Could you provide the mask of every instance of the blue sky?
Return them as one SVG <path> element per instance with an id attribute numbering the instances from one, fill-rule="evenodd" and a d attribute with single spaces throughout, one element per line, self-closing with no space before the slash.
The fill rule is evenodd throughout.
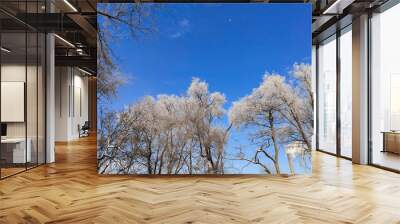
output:
<path id="1" fill-rule="evenodd" d="M 190 84 L 192 77 L 197 77 L 208 82 L 210 91 L 218 91 L 225 94 L 228 101 L 225 107 L 229 108 L 232 102 L 250 93 L 252 89 L 259 85 L 265 72 L 277 72 L 286 75 L 295 62 L 311 63 L 311 4 L 163 4 L 156 16 L 156 23 L 157 31 L 149 35 L 141 36 L 137 39 L 126 38 L 111 45 L 118 58 L 118 65 L 129 78 L 129 82 L 118 91 L 118 99 L 113 104 L 113 108 L 119 108 L 132 103 L 145 95 L 172 94 L 183 95 Z"/>

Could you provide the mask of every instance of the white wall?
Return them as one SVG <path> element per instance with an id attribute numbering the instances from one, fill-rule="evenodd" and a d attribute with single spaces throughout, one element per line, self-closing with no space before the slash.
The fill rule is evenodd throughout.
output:
<path id="1" fill-rule="evenodd" d="M 25 63 L 24 65 L 16 64 L 3 64 L 1 67 L 1 81 L 12 81 L 25 82 L 25 78 L 26 70 Z M 7 137 L 25 137 L 25 122 L 7 122 Z M 7 108 L 1 108 L 1 110 L 7 110 Z"/>
<path id="2" fill-rule="evenodd" d="M 88 78 L 76 68 L 68 67 L 56 67 L 56 80 L 55 84 L 56 88 L 55 95 L 55 141 L 67 141 L 79 138 L 78 125 L 83 125 L 88 119 Z"/>
<path id="3" fill-rule="evenodd" d="M 24 138 L 26 135 L 29 140 L 31 149 L 32 161 L 35 162 L 37 158 L 39 163 L 44 163 L 45 143 L 44 137 L 45 133 L 44 126 L 45 126 L 44 113 L 44 86 L 42 68 L 36 66 L 14 63 L 5 63 L 1 65 L 2 99 L 13 99 L 6 94 L 23 94 L 19 97 L 22 102 L 17 102 L 15 99 L 7 105 L 2 100 L 2 115 L 9 113 L 18 114 L 19 119 L 11 121 L 4 121 L 3 116 L 2 119 L 7 125 L 7 138 Z M 20 84 L 24 83 L 26 86 L 26 101 L 24 100 L 25 86 L 20 87 L 20 89 L 13 89 L 19 92 L 12 93 L 12 90 L 5 89 L 3 85 L 8 82 L 13 83 L 17 82 Z M 25 118 L 25 111 L 26 113 L 26 121 Z M 16 88 L 16 86 L 11 87 Z"/>
<path id="4" fill-rule="evenodd" d="M 72 108 L 72 113 L 71 128 L 72 126 L 71 135 L 75 138 L 79 136 L 78 130 L 77 128 L 78 124 L 83 125 L 85 121 L 88 121 L 88 79 L 86 76 L 82 76 L 82 73 L 79 72 L 78 75 L 76 74 L 77 70 L 75 70 L 74 81 L 73 86 L 74 84 L 74 93 L 73 91 L 74 96 L 72 96 L 74 100 L 73 105 L 75 106 Z"/>
<path id="5" fill-rule="evenodd" d="M 70 82 L 69 72 L 69 68 L 65 67 L 56 67 L 55 70 L 55 114 L 54 112 L 55 118 L 55 141 L 64 141 L 68 140 L 69 125 L 68 124 L 69 111 L 68 110 L 69 106 L 68 102 L 69 98 L 68 94 L 69 90 L 68 90 Z"/>
<path id="6" fill-rule="evenodd" d="M 27 66 L 19 64 L 3 64 L 1 67 L 1 82 L 22 82 L 26 83 L 26 72 L 28 72 L 28 82 L 30 86 L 36 86 L 36 80 L 31 80 L 30 75 L 35 74 L 36 76 L 36 66 Z M 21 122 L 7 122 L 7 131 L 9 137 L 25 137 L 25 123 L 27 123 L 23 121 Z M 27 106 L 37 108 L 36 101 L 37 101 L 36 96 L 36 88 L 27 88 Z M 28 129 L 32 128 L 36 131 L 36 121 L 37 117 L 36 113 L 32 113 L 32 111 L 27 109 Z M 0 108 L 3 110 L 8 110 L 11 108 Z M 30 133 L 28 131 L 28 138 Z M 34 121 L 34 124 L 30 123 Z M 25 108 L 20 108 L 23 110 Z"/>

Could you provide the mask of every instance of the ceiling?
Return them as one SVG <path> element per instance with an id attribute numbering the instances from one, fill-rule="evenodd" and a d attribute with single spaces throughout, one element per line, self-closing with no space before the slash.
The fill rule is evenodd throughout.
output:
<path id="1" fill-rule="evenodd" d="M 135 2 L 132 0 L 49 0 L 47 6 L 45 0 L 26 1 L 10 0 L 1 0 L 0 5 L 0 22 L 1 28 L 4 33 L 14 33 L 5 35 L 6 42 L 10 42 L 9 47 L 15 48 L 14 54 L 23 53 L 21 38 L 24 34 L 17 34 L 28 29 L 28 32 L 53 32 L 59 35 L 55 38 L 56 50 L 56 65 L 67 66 L 78 66 L 95 73 L 97 64 L 97 24 L 96 3 L 118 3 Z M 325 35 L 324 32 L 334 32 L 328 29 L 347 16 L 351 16 L 364 11 L 379 6 L 388 0 L 266 0 L 229 0 L 232 2 L 256 2 L 279 3 L 297 3 L 301 2 L 312 3 L 313 7 L 312 28 L 313 41 L 318 40 L 317 37 Z M 194 0 L 197 2 L 227 2 L 220 0 Z M 156 0 L 144 2 L 167 2 L 167 0 Z M 177 2 L 185 2 L 182 0 L 174 0 Z M 30 47 L 28 47 L 28 52 L 31 52 Z M 48 13 L 51 9 L 52 13 Z"/>
<path id="2" fill-rule="evenodd" d="M 7 56 L 8 60 L 17 60 L 23 58 L 26 54 L 28 59 L 36 55 L 37 48 L 31 41 L 32 37 L 38 33 L 51 32 L 56 34 L 55 41 L 56 66 L 77 66 L 94 74 L 96 73 L 97 61 L 97 43 L 96 39 L 97 27 L 96 0 L 54 0 L 48 1 L 47 6 L 45 0 L 33 1 L 1 0 L 0 5 L 0 24 L 2 32 L 2 45 L 12 50 Z M 28 46 L 25 42 L 25 36 L 27 36 Z M 51 10 L 52 13 L 47 13 Z M 34 35 L 29 34 L 34 33 Z"/>

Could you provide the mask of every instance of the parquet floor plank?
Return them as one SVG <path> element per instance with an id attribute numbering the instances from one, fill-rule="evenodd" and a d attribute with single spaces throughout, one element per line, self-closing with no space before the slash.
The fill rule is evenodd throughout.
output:
<path id="1" fill-rule="evenodd" d="M 355 165 L 348 161 L 318 152 L 313 153 L 313 175 L 304 176 L 282 177 L 245 175 L 221 177 L 208 176 L 178 177 L 107 176 L 96 174 L 96 142 L 94 136 L 65 144 L 56 144 L 56 163 L 43 166 L 0 181 L 0 223 L 165 223 L 308 223 L 400 223 L 400 175 L 368 166 Z"/>

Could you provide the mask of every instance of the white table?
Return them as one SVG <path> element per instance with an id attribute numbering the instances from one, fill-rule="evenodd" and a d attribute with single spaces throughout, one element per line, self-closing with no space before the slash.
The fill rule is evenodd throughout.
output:
<path id="1" fill-rule="evenodd" d="M 4 138 L 6 139 L 1 139 L 1 144 L 4 145 L 14 145 L 13 150 L 13 163 L 22 163 L 31 162 L 31 143 L 32 143 L 30 138 L 27 139 L 23 138 Z M 25 146 L 26 142 L 28 143 L 25 152 Z"/>

